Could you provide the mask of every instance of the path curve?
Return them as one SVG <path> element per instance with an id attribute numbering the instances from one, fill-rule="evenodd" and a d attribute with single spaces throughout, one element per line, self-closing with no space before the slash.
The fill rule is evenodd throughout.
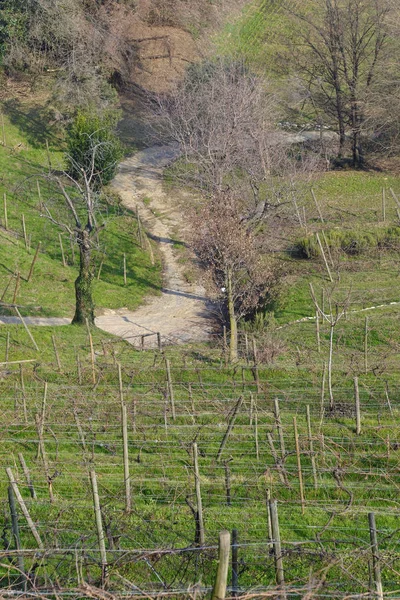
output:
<path id="1" fill-rule="evenodd" d="M 172 197 L 164 191 L 162 177 L 163 169 L 179 155 L 179 149 L 175 144 L 149 147 L 124 160 L 120 165 L 117 174 L 112 183 L 112 187 L 117 191 L 125 207 L 135 210 L 138 205 L 141 217 L 151 237 L 158 242 L 162 257 L 164 272 L 164 285 L 161 296 L 149 298 L 145 304 L 134 311 L 104 309 L 102 315 L 96 318 L 96 325 L 103 330 L 123 338 L 135 345 L 139 345 L 142 335 L 160 333 L 163 343 L 182 343 L 207 340 L 212 332 L 214 324 L 211 308 L 204 289 L 201 285 L 187 282 L 184 276 L 184 266 L 179 263 L 174 250 L 174 236 L 178 235 L 180 244 L 184 230 L 184 218 Z M 145 337 L 145 347 L 153 347 L 158 343 L 155 336 Z"/>
<path id="2" fill-rule="evenodd" d="M 141 217 L 151 237 L 158 242 L 162 254 L 164 274 L 164 285 L 161 296 L 148 298 L 144 305 L 133 311 L 126 309 L 102 309 L 102 314 L 94 319 L 98 328 L 122 338 L 139 347 L 145 335 L 144 344 L 147 349 L 157 346 L 158 340 L 155 334 L 160 333 L 162 344 L 181 343 L 207 340 L 213 331 L 214 323 L 211 306 L 204 289 L 201 285 L 188 283 L 184 276 L 184 268 L 179 262 L 174 252 L 174 233 L 179 232 L 179 243 L 183 243 L 181 234 L 184 229 L 184 218 L 178 207 L 164 190 L 162 177 L 163 169 L 179 155 L 178 147 L 173 145 L 162 145 L 147 148 L 124 160 L 119 166 L 118 172 L 112 183 L 112 187 L 117 191 L 126 207 L 133 210 L 139 205 Z M 63 318 L 24 317 L 26 325 L 57 326 L 70 324 L 71 320 Z M 0 324 L 17 324 L 21 322 L 18 317 L 0 316 Z"/>

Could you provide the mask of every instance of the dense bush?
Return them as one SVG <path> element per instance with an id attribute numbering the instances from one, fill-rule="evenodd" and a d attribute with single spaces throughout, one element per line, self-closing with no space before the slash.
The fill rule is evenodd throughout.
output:
<path id="1" fill-rule="evenodd" d="M 103 117 L 79 112 L 69 130 L 68 135 L 68 151 L 66 156 L 68 173 L 76 180 L 82 179 L 82 168 L 87 174 L 93 170 L 94 176 L 94 187 L 99 188 L 109 183 L 115 174 L 118 163 L 123 154 L 121 144 L 114 131 L 116 118 L 113 114 Z"/>

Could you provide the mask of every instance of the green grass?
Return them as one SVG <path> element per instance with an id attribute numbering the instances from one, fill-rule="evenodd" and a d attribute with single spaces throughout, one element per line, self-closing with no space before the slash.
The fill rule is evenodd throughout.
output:
<path id="1" fill-rule="evenodd" d="M 197 554 L 160 555 L 152 567 L 142 558 L 117 561 L 120 551 L 130 548 L 145 549 L 191 548 L 194 540 L 194 520 L 184 498 L 193 498 L 194 488 L 190 443 L 197 437 L 207 546 L 214 546 L 220 530 L 238 528 L 240 544 L 239 555 L 245 566 L 239 578 L 243 587 L 274 585 L 273 557 L 268 552 L 265 500 L 266 488 L 278 499 L 282 538 L 285 551 L 285 579 L 293 585 L 306 583 L 311 573 L 328 568 L 326 591 L 339 590 L 342 584 L 355 593 L 368 583 L 368 561 L 362 559 L 369 540 L 367 510 L 376 511 L 382 553 L 397 556 L 398 549 L 392 534 L 397 528 L 397 473 L 400 431 L 398 427 L 399 398 L 390 388 L 393 416 L 373 374 L 360 377 L 363 433 L 355 436 L 351 376 L 344 374 L 335 392 L 340 410 L 321 421 L 317 369 L 310 373 L 309 365 L 260 367 L 261 388 L 258 393 L 250 368 L 242 376 L 241 367 L 220 367 L 221 350 L 203 345 L 165 349 L 172 365 L 176 418 L 174 422 L 165 394 L 166 383 L 163 357 L 153 352 L 140 353 L 123 342 L 94 330 L 96 386 L 91 383 L 92 372 L 86 328 L 67 327 L 55 329 L 38 327 L 34 332 L 41 350 L 37 365 L 23 364 L 24 390 L 18 368 L 10 365 L 0 385 L 5 426 L 1 442 L 0 466 L 10 466 L 18 476 L 21 490 L 48 549 L 77 547 L 82 558 L 85 580 L 98 583 L 100 572 L 97 562 L 96 537 L 88 470 L 97 469 L 103 518 L 117 546 L 113 550 L 107 537 L 111 589 L 121 589 L 120 574 L 145 590 L 160 585 L 159 577 L 174 589 L 201 580 L 204 585 L 212 585 L 217 556 L 213 547 Z M 122 364 L 124 398 L 128 407 L 130 460 L 134 509 L 130 515 L 125 514 L 120 421 L 120 407 L 116 361 Z M 42 410 L 43 383 L 49 381 L 45 418 L 45 444 L 50 471 L 58 473 L 53 482 L 55 502 L 50 505 L 42 460 L 36 457 L 37 433 L 33 424 L 34 414 Z M 281 483 L 265 436 L 270 432 L 279 453 L 279 440 L 273 415 L 273 399 L 279 397 L 287 453 L 285 464 L 290 488 Z M 75 552 L 60 559 L 50 558 L 37 569 L 41 576 L 51 578 L 56 571 L 61 585 L 76 586 Z M 0 328 L 0 346 L 4 348 L 7 330 L 11 336 L 10 358 L 37 356 L 22 327 Z M 293 415 L 297 415 L 306 501 L 305 514 L 301 513 L 293 432 Z M 305 416 L 305 405 L 310 403 L 315 456 L 318 469 L 318 489 L 314 489 Z M 220 461 L 215 460 L 232 409 L 241 393 L 245 399 Z M 16 453 L 23 452 L 37 490 L 38 501 L 30 500 Z M 230 459 L 231 505 L 227 507 L 224 461 Z M 383 573 L 385 590 L 396 589 L 390 561 Z M 50 335 L 55 334 L 63 372 L 57 373 Z M 34 547 L 34 541 L 21 518 L 23 547 Z M 0 497 L 5 498 L 5 474 L 0 467 Z M 257 409 L 258 461 L 255 447 L 254 405 Z M 77 382 L 76 352 L 81 360 L 82 383 Z M 78 432 L 74 409 L 85 436 L 85 450 Z M 307 324 L 302 324 L 302 341 L 307 346 Z M 362 345 L 361 332 L 352 349 Z M 342 489 L 334 476 L 339 471 Z M 321 537 L 317 544 L 314 536 L 319 530 Z M 292 543 L 302 544 L 295 552 Z M 250 423 L 251 402 L 254 416 Z M 353 333 L 358 325 L 352 322 Z"/>
<path id="2" fill-rule="evenodd" d="M 63 137 L 56 132 L 46 132 L 45 125 L 39 137 L 41 111 L 36 122 L 31 108 L 17 103 L 18 111 L 6 108 L 4 116 L 6 147 L 0 146 L 0 167 L 3 174 L 0 187 L 0 194 L 5 193 L 7 198 L 8 232 L 4 228 L 5 223 L 4 204 L 0 207 L 0 216 L 3 227 L 0 231 L 0 290 L 2 295 L 11 278 L 10 286 L 4 297 L 5 303 L 13 300 L 15 288 L 15 273 L 20 272 L 21 280 L 16 302 L 24 307 L 23 314 L 46 316 L 72 316 L 74 308 L 74 281 L 77 277 L 78 247 L 72 247 L 69 236 L 43 216 L 40 216 L 38 182 L 42 198 L 46 201 L 55 195 L 41 175 L 46 174 L 48 158 L 44 139 L 50 139 L 50 160 L 53 168 L 62 169 Z M 103 205 L 106 225 L 99 235 L 99 249 L 94 252 L 95 281 L 94 286 L 94 300 L 97 308 L 136 308 L 146 295 L 159 293 L 161 285 L 161 268 L 158 256 L 154 267 L 147 252 L 141 249 L 138 242 L 136 216 L 115 203 L 111 206 Z M 41 250 L 30 284 L 26 280 L 35 250 L 40 241 Z M 128 284 L 123 286 L 123 258 L 126 254 Z M 23 236 L 22 214 L 24 218 L 30 248 L 26 249 Z M 67 266 L 63 267 L 59 237 L 61 233 Z M 28 117 L 32 119 L 31 129 L 27 130 Z M 101 276 L 97 282 L 98 270 L 102 261 Z"/>

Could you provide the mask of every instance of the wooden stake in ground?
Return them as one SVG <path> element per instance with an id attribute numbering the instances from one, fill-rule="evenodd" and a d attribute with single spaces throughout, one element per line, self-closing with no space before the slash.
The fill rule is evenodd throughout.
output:
<path id="1" fill-rule="evenodd" d="M 284 578 L 283 559 L 282 555 L 280 533 L 278 514 L 277 502 L 270 499 L 269 504 L 273 541 L 273 545 L 275 561 L 275 565 L 276 581 L 278 585 L 282 589 L 283 593 L 281 598 L 285 598 L 284 587 L 285 583 Z"/>
<path id="2" fill-rule="evenodd" d="M 15 480 L 11 469 L 6 467 L 6 472 L 16 498 L 24 515 L 30 529 L 40 549 L 44 551 L 44 546 L 36 527 L 33 521 L 30 516 L 29 512 L 23 499 L 19 491 L 18 486 Z"/>
<path id="3" fill-rule="evenodd" d="M 321 351 L 320 336 L 320 328 L 319 313 L 320 312 L 316 311 L 316 318 L 315 316 L 316 324 L 316 331 L 317 349 L 318 353 L 322 352 Z"/>
<path id="4" fill-rule="evenodd" d="M 102 575 L 101 577 L 103 587 L 107 578 L 107 557 L 105 545 L 105 539 L 103 527 L 102 520 L 98 490 L 96 472 L 91 469 L 90 474 L 92 488 L 95 517 L 96 525 L 99 547 L 102 570 Z"/>
<path id="5" fill-rule="evenodd" d="M 6 146 L 6 138 L 5 131 L 4 116 L 2 112 L 1 114 L 2 132 L 2 143 L 5 148 Z"/>
<path id="6" fill-rule="evenodd" d="M 41 194 L 41 190 L 39 182 L 39 180 L 36 181 L 37 185 L 37 189 L 39 201 L 39 210 L 42 211 L 43 209 L 42 198 Z"/>
<path id="7" fill-rule="evenodd" d="M 0 301 L 3 301 L 7 293 L 10 286 L 16 275 L 16 273 L 13 273 L 10 277 L 2 294 L 0 298 Z"/>
<path id="8" fill-rule="evenodd" d="M 63 371 L 62 370 L 62 368 L 58 351 L 56 343 L 55 335 L 53 333 L 52 335 L 52 339 L 53 349 L 54 351 L 58 369 L 59 372 Z"/>
<path id="9" fill-rule="evenodd" d="M 229 436 L 232 430 L 235 423 L 236 418 L 239 411 L 243 402 L 243 396 L 240 396 L 233 410 L 233 412 L 229 421 L 227 429 L 222 440 L 216 457 L 217 463 L 220 459 L 225 446 Z"/>
<path id="10" fill-rule="evenodd" d="M 22 224 L 23 234 L 25 246 L 26 249 L 28 249 L 28 242 L 26 229 L 25 220 L 24 214 L 22 214 Z"/>
<path id="11" fill-rule="evenodd" d="M 99 267 L 97 275 L 97 280 L 100 280 L 101 271 L 104 263 L 105 257 L 103 256 L 101 261 Z"/>
<path id="12" fill-rule="evenodd" d="M 365 317 L 364 339 L 364 371 L 366 375 L 368 372 L 368 335 L 369 331 L 368 326 L 368 317 Z"/>
<path id="13" fill-rule="evenodd" d="M 123 272 L 124 284 L 126 287 L 127 283 L 127 279 L 126 262 L 126 255 L 124 252 L 123 257 Z"/>
<path id="14" fill-rule="evenodd" d="M 21 550 L 21 543 L 19 531 L 18 515 L 17 513 L 14 493 L 11 485 L 9 485 L 8 490 L 8 496 L 10 512 L 11 515 L 12 529 L 15 547 L 17 551 Z M 20 578 L 22 583 L 26 585 L 25 569 L 24 564 L 24 559 L 23 554 L 18 553 L 18 566 L 20 573 L 21 577 Z"/>
<path id="15" fill-rule="evenodd" d="M 386 195 L 385 188 L 382 188 L 382 219 L 384 223 L 386 220 Z"/>
<path id="16" fill-rule="evenodd" d="M 18 293 L 20 284 L 20 273 L 18 270 L 16 277 L 16 281 L 13 295 L 12 304 L 15 304 L 17 300 Z"/>
<path id="17" fill-rule="evenodd" d="M 14 307 L 15 310 L 19 318 L 32 342 L 34 346 L 36 351 L 39 351 L 39 349 L 29 329 L 26 324 L 25 320 L 22 317 L 17 307 Z"/>
<path id="18" fill-rule="evenodd" d="M 18 453 L 18 457 L 22 468 L 24 473 L 25 478 L 30 494 L 33 499 L 37 498 L 36 492 L 35 490 L 30 476 L 30 472 L 26 464 L 24 457 L 22 453 Z"/>
<path id="19" fill-rule="evenodd" d="M 275 397 L 274 402 L 274 412 L 276 425 L 278 432 L 280 442 L 281 454 L 282 459 L 284 459 L 286 455 L 284 439 L 284 433 L 280 414 L 279 399 Z"/>
<path id="20" fill-rule="evenodd" d="M 313 476 L 314 486 L 315 489 L 318 489 L 318 483 L 316 463 L 315 458 L 313 441 L 312 434 L 311 426 L 310 407 L 308 404 L 306 407 L 307 426 L 308 434 L 308 440 L 310 456 Z"/>
<path id="21" fill-rule="evenodd" d="M 360 401 L 359 390 L 358 381 L 358 377 L 354 377 L 354 387 L 355 401 L 356 423 L 356 434 L 359 435 L 361 434 L 361 418 Z"/>
<path id="22" fill-rule="evenodd" d="M 317 240 L 321 253 L 323 259 L 329 278 L 331 282 L 333 282 L 333 278 L 329 267 L 328 261 L 327 261 L 323 247 L 318 233 L 316 233 L 316 236 Z"/>
<path id="23" fill-rule="evenodd" d="M 175 408 L 174 393 L 172 380 L 170 367 L 170 363 L 168 359 L 165 359 L 166 367 L 167 378 L 167 382 L 168 394 L 171 407 L 172 420 L 173 419 L 174 421 L 176 417 Z"/>
<path id="24" fill-rule="evenodd" d="M 212 594 L 211 600 L 223 600 L 226 595 L 228 572 L 229 566 L 230 544 L 230 533 L 227 531 L 222 531 L 219 536 L 219 555 L 218 568 Z"/>
<path id="25" fill-rule="evenodd" d="M 50 475 L 49 467 L 47 458 L 47 454 L 45 448 L 42 428 L 42 424 L 39 415 L 36 415 L 35 418 L 39 441 L 40 452 L 42 456 L 43 465 L 49 491 L 50 502 L 52 503 L 54 502 L 54 498 L 52 484 L 52 478 Z"/>
<path id="26" fill-rule="evenodd" d="M 29 283 L 33 274 L 34 267 L 38 257 L 41 245 L 41 242 L 39 242 L 34 255 L 31 265 L 27 279 L 28 284 Z"/>
<path id="27" fill-rule="evenodd" d="M 378 547 L 377 532 L 374 513 L 369 513 L 368 516 L 369 521 L 370 537 L 372 554 L 373 564 L 373 572 L 376 592 L 376 596 L 378 600 L 383 600 L 384 596 L 381 578 L 381 574 L 379 552 Z"/>
<path id="28" fill-rule="evenodd" d="M 320 221 L 322 222 L 320 223 L 324 223 L 324 220 L 318 203 L 313 189 L 311 189 L 311 193 L 315 204 L 316 206 Z"/>
<path id="29" fill-rule="evenodd" d="M 42 408 L 40 420 L 40 435 L 43 436 L 45 419 L 46 410 L 47 394 L 48 386 L 47 382 L 44 382 L 44 388 L 42 402 Z M 40 455 L 41 447 L 40 449 L 40 444 L 38 444 L 37 453 L 37 454 L 36 458 L 39 459 Z"/>
<path id="30" fill-rule="evenodd" d="M 7 197 L 5 192 L 3 195 L 4 217 L 4 224 L 5 230 L 8 230 L 8 220 L 7 201 Z"/>
<path id="31" fill-rule="evenodd" d="M 122 434 L 123 442 L 123 453 L 124 475 L 125 497 L 125 510 L 128 515 L 131 511 L 131 497 L 130 476 L 129 461 L 128 438 L 128 428 L 127 409 L 123 394 L 123 387 L 121 366 L 118 362 L 119 393 L 120 394 L 121 412 Z"/>
<path id="32" fill-rule="evenodd" d="M 202 502 L 201 491 L 200 478 L 200 474 L 198 462 L 198 451 L 197 444 L 195 441 L 193 444 L 193 463 L 194 467 L 195 487 L 196 498 L 197 508 L 197 517 L 198 541 L 200 546 L 204 546 L 205 542 L 205 536 L 203 516 Z"/>
<path id="33" fill-rule="evenodd" d="M 303 483 L 301 464 L 301 457 L 300 453 L 299 440 L 297 426 L 297 421 L 296 417 L 293 417 L 294 435 L 296 452 L 297 464 L 299 483 L 302 512 L 304 516 L 305 508 L 305 503 Z"/>

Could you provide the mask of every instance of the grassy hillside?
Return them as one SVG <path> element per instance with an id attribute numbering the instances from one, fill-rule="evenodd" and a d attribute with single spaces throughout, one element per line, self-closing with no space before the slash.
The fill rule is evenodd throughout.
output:
<path id="1" fill-rule="evenodd" d="M 6 194 L 8 222 L 7 231 L 5 225 L 4 202 L 1 203 L 0 288 L 2 294 L 10 284 L 2 300 L 9 302 L 13 301 L 16 283 L 16 273 L 20 272 L 20 283 L 15 302 L 24 306 L 25 314 L 44 316 L 72 316 L 74 308 L 74 281 L 77 275 L 78 250 L 66 233 L 41 215 L 39 192 L 45 202 L 51 191 L 42 176 L 48 170 L 48 159 L 54 169 L 63 169 L 62 155 L 63 141 L 55 128 L 43 126 L 45 116 L 40 108 L 27 104 L 17 103 L 12 107 L 4 106 L 4 135 L 6 144 L 0 146 L 1 184 L 1 197 Z M 95 253 L 96 277 L 94 288 L 94 298 L 97 309 L 127 307 L 132 309 L 139 305 L 145 295 L 159 292 L 161 282 L 159 261 L 153 266 L 147 251 L 141 249 L 139 244 L 136 217 L 122 207 L 114 196 L 114 204 L 102 207 L 106 213 L 106 226 L 99 236 L 99 246 Z M 31 282 L 26 281 L 36 248 L 41 241 L 41 249 Z M 123 255 L 126 254 L 128 284 L 123 286 Z M 23 219 L 29 246 L 26 247 L 23 232 Z M 63 267 L 60 234 L 64 253 L 66 266 Z M 46 150 L 46 139 L 49 145 L 49 156 Z M 102 262 L 100 278 L 96 279 Z"/>

